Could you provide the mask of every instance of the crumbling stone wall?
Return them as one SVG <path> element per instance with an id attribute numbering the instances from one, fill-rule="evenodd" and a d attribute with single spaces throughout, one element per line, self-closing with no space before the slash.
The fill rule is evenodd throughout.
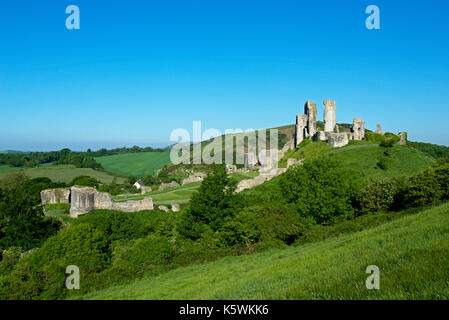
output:
<path id="1" fill-rule="evenodd" d="M 70 189 L 68 188 L 57 188 L 55 189 L 50 189 L 42 190 L 40 193 L 42 204 L 44 205 L 48 203 L 49 204 L 65 203 L 69 203 L 70 193 Z"/>
<path id="2" fill-rule="evenodd" d="M 182 185 L 188 184 L 196 182 L 200 182 L 203 181 L 206 174 L 201 172 L 197 172 L 197 173 L 192 174 L 187 178 L 182 181 Z"/>
<path id="3" fill-rule="evenodd" d="M 331 132 L 333 133 L 327 133 L 328 143 L 329 146 L 334 147 L 342 147 L 348 144 L 349 142 L 348 136 L 347 133 L 335 133 Z"/>
<path id="4" fill-rule="evenodd" d="M 173 181 L 169 183 L 164 183 L 159 186 L 158 191 L 161 191 L 171 187 L 179 186 L 179 183 L 175 182 L 177 181 Z"/>
<path id="5" fill-rule="evenodd" d="M 85 214 L 95 209 L 116 210 L 126 212 L 135 212 L 145 210 L 153 210 L 154 207 L 152 197 L 145 197 L 143 200 L 122 202 L 121 203 L 115 202 L 110 194 L 105 192 L 98 192 L 94 187 L 87 187 L 73 186 L 70 190 L 70 201 L 71 205 L 70 212 L 70 216 L 75 218 L 80 215 Z"/>

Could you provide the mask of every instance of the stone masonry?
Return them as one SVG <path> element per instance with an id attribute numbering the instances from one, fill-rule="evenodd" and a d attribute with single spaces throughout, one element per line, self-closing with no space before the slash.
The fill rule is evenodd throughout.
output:
<path id="1" fill-rule="evenodd" d="M 95 188 L 91 187 L 73 186 L 70 190 L 70 201 L 71 205 L 70 212 L 70 216 L 75 218 L 80 215 L 85 214 L 93 210 L 97 209 L 116 210 L 126 212 L 135 212 L 145 210 L 153 210 L 154 207 L 152 197 L 145 197 L 144 199 L 136 201 L 119 202 L 115 202 L 110 194 L 105 192 L 98 192 Z"/>
<path id="2" fill-rule="evenodd" d="M 327 132 L 334 132 L 336 124 L 336 105 L 335 100 L 324 100 L 323 105 L 324 103 L 324 131 Z"/>

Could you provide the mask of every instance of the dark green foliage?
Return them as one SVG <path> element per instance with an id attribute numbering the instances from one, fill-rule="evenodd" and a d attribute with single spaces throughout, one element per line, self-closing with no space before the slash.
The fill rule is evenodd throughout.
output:
<path id="1" fill-rule="evenodd" d="M 367 180 L 360 191 L 357 198 L 360 207 L 361 213 L 366 213 L 380 211 L 386 211 L 390 209 L 394 204 L 395 196 L 398 191 L 398 185 L 396 180 L 388 179 L 376 178 L 372 178 Z"/>
<path id="2" fill-rule="evenodd" d="M 355 215 L 353 204 L 359 187 L 360 179 L 356 174 L 342 166 L 339 161 L 333 159 L 328 157 L 321 157 L 311 161 L 305 161 L 303 166 L 289 168 L 285 174 L 281 176 L 280 183 L 282 194 L 288 203 L 294 203 L 298 212 L 305 217 L 313 217 L 316 222 L 322 224 L 329 224 L 333 223 L 339 219 L 348 219 Z"/>
<path id="3" fill-rule="evenodd" d="M 431 169 L 409 179 L 407 188 L 403 192 L 403 199 L 404 203 L 402 205 L 403 208 L 416 207 L 431 205 L 435 205 L 442 198 L 443 194 L 441 187 L 433 169 Z"/>
<path id="4" fill-rule="evenodd" d="M 103 184 L 98 187 L 97 190 L 101 192 L 107 192 L 114 196 L 120 194 L 121 192 L 121 187 L 115 183 L 111 183 L 109 184 Z"/>
<path id="5" fill-rule="evenodd" d="M 437 166 L 435 167 L 434 172 L 435 177 L 438 182 L 439 185 L 442 193 L 442 199 L 445 200 L 449 200 L 449 162 L 448 160 L 443 158 Z"/>
<path id="6" fill-rule="evenodd" d="M 99 183 L 95 178 L 88 176 L 80 176 L 76 177 L 71 181 L 70 186 L 78 185 L 79 186 L 85 186 L 96 187 L 100 184 Z"/>
<path id="7" fill-rule="evenodd" d="M 445 146 L 432 144 L 428 143 L 417 142 L 407 141 L 407 145 L 414 148 L 419 150 L 424 153 L 436 159 L 444 157 L 449 158 L 449 147 Z"/>
<path id="8" fill-rule="evenodd" d="M 391 164 L 391 159 L 389 157 L 385 156 L 381 156 L 378 161 L 377 163 L 377 167 L 383 170 L 386 170 L 390 168 Z"/>
<path id="9" fill-rule="evenodd" d="M 385 140 L 385 136 L 383 134 L 370 132 L 365 132 L 365 138 L 367 142 L 375 143 L 379 143 L 379 144 Z"/>
<path id="10" fill-rule="evenodd" d="M 269 247 L 290 244 L 294 242 L 308 226 L 314 223 L 312 219 L 305 219 L 299 215 L 294 206 L 271 203 L 267 203 L 262 205 L 246 208 L 233 219 L 228 219 L 221 230 L 217 234 L 220 246 L 230 246 L 242 244 L 258 244 L 258 247 Z"/>
<path id="11" fill-rule="evenodd" d="M 391 138 L 388 138 L 384 140 L 380 143 L 380 146 L 385 148 L 389 148 L 394 147 L 392 146 L 396 143 L 395 139 Z"/>
<path id="12" fill-rule="evenodd" d="M 60 224 L 57 220 L 44 217 L 42 208 L 36 187 L 34 180 L 21 182 L 6 189 L 0 189 L 0 249 L 14 246 L 21 247 L 26 250 L 39 246 L 46 239 L 58 231 Z"/>
<path id="13" fill-rule="evenodd" d="M 109 256 L 107 242 L 102 233 L 94 228 L 86 224 L 80 224 L 63 230 L 55 236 L 48 239 L 39 250 L 34 251 L 23 258 L 9 275 L 0 280 L 3 284 L 0 285 L 0 299 L 32 299 L 38 297 L 42 299 L 56 299 L 64 297 L 68 290 L 65 287 L 65 280 L 67 276 L 64 271 L 68 265 L 75 265 L 80 268 L 81 282 L 96 272 L 103 270 L 109 260 Z"/>
<path id="14" fill-rule="evenodd" d="M 75 224 L 83 224 L 87 223 L 99 230 L 103 233 L 108 242 L 121 239 L 134 239 L 142 236 L 142 231 L 137 223 L 134 222 L 133 216 L 128 213 L 103 210 L 97 210 L 92 214 L 81 216 L 76 220 Z"/>
<path id="15" fill-rule="evenodd" d="M 392 140 L 393 142 L 393 144 L 392 145 L 400 141 L 400 136 L 389 132 L 387 132 L 383 135 L 385 135 L 386 140 Z"/>
<path id="16" fill-rule="evenodd" d="M 236 182 L 228 178 L 224 166 L 214 166 L 212 170 L 206 177 L 200 187 L 198 192 L 193 195 L 189 205 L 184 214 L 180 226 L 180 231 L 183 235 L 193 239 L 198 238 L 203 230 L 203 225 L 208 225 L 213 231 L 217 231 L 223 226 L 225 219 L 234 217 L 238 210 L 242 207 L 242 203 L 240 195 L 234 193 L 236 186 Z"/>

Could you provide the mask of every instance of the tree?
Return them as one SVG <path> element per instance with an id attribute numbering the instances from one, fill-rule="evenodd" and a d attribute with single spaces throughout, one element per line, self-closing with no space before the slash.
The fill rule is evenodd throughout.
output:
<path id="1" fill-rule="evenodd" d="M 207 225 L 214 231 L 219 230 L 223 225 L 226 219 L 234 217 L 242 205 L 241 195 L 234 193 L 236 186 L 236 181 L 229 179 L 223 166 L 214 165 L 209 173 L 203 181 L 197 193 L 192 196 L 189 206 L 186 210 L 183 218 L 181 224 L 180 232 L 190 238 L 199 238 L 204 226 Z"/>
<path id="2" fill-rule="evenodd" d="M 285 174 L 280 177 L 280 185 L 282 193 L 286 201 L 290 203 L 294 203 L 298 212 L 305 217 L 312 216 L 318 224 L 330 224 L 339 219 L 352 218 L 355 212 L 353 204 L 360 185 L 361 180 L 358 175 L 341 165 L 340 162 L 329 157 L 321 157 L 314 160 L 305 161 L 302 167 L 296 166 L 289 168 Z"/>
<path id="3" fill-rule="evenodd" d="M 0 189 L 0 248 L 7 248 L 13 246 L 21 247 L 25 250 L 40 246 L 43 241 L 58 231 L 60 224 L 58 220 L 44 217 L 43 211 L 40 202 L 40 198 L 35 194 L 30 193 L 30 182 L 22 182 L 8 188 Z"/>

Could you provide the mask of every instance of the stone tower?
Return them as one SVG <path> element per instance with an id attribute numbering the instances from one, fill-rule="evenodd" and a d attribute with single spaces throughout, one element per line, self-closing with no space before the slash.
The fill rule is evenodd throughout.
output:
<path id="1" fill-rule="evenodd" d="M 307 127 L 307 116 L 304 114 L 298 114 L 296 117 L 295 137 L 295 148 L 308 136 Z"/>
<path id="2" fill-rule="evenodd" d="M 324 103 L 324 132 L 334 132 L 336 124 L 336 105 L 335 100 L 324 100 L 323 105 Z"/>
<path id="3" fill-rule="evenodd" d="M 304 114 L 306 115 L 307 119 L 307 130 L 308 136 L 313 137 L 317 131 L 316 118 L 317 120 L 316 114 L 317 116 L 317 108 L 316 103 L 312 102 L 311 103 L 309 99 L 305 104 L 304 109 Z"/>
<path id="4" fill-rule="evenodd" d="M 352 140 L 363 140 L 365 137 L 365 123 L 360 119 L 362 118 L 354 118 L 353 120 L 353 124 L 351 130 L 351 136 Z"/>

